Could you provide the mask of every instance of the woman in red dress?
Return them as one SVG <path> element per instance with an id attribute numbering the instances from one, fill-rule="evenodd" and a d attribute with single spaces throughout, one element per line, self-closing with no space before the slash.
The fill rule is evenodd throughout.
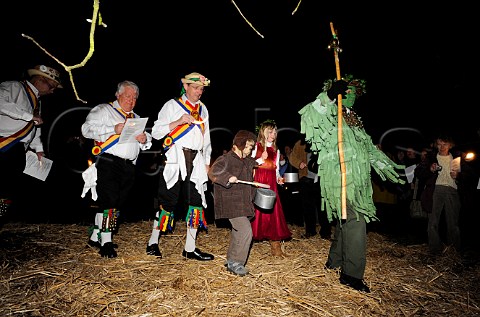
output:
<path id="1" fill-rule="evenodd" d="M 268 240 L 270 241 L 273 256 L 285 256 L 286 254 L 282 251 L 280 242 L 291 237 L 291 233 L 286 222 L 281 202 L 278 195 L 277 184 L 283 185 L 283 180 L 279 173 L 279 162 L 280 152 L 276 145 L 277 133 L 276 123 L 272 120 L 267 120 L 260 125 L 255 149 L 252 152 L 252 157 L 254 157 L 260 165 L 256 171 L 254 178 L 256 182 L 262 183 L 270 185 L 270 189 L 274 191 L 277 197 L 274 204 L 273 210 L 267 210 L 259 209 L 256 205 L 255 213 L 255 217 L 251 223 L 252 224 L 253 240 L 257 241 Z"/>

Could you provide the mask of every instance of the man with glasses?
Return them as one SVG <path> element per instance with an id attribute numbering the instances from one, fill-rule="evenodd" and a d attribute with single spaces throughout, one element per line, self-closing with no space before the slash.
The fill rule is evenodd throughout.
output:
<path id="1" fill-rule="evenodd" d="M 158 244 L 161 232 L 171 231 L 173 226 L 174 212 L 178 203 L 184 203 L 187 210 L 186 221 L 187 231 L 186 240 L 182 256 L 188 259 L 203 261 L 213 260 L 214 256 L 200 251 L 196 246 L 197 229 L 207 229 L 207 225 L 204 210 L 207 206 L 205 195 L 212 149 L 211 144 L 207 108 L 200 100 L 205 88 L 210 85 L 210 80 L 198 73 L 194 72 L 181 79 L 182 87 L 180 97 L 171 99 L 164 104 L 160 111 L 152 129 L 152 138 L 159 140 L 163 139 L 162 149 L 165 153 L 166 159 L 166 164 L 160 168 L 158 195 L 159 209 L 156 213 L 151 236 L 146 249 L 146 254 L 158 257 L 162 257 Z"/>
<path id="2" fill-rule="evenodd" d="M 58 88 L 62 88 L 59 71 L 44 65 L 38 65 L 27 71 L 30 79 L 19 81 L 5 81 L 0 84 L 0 173 L 2 180 L 0 184 L 0 219 L 6 214 L 14 201 L 19 198 L 20 188 L 20 183 L 19 179 L 22 175 L 26 162 L 26 151 L 29 149 L 35 151 L 39 161 L 45 155 L 41 138 L 41 126 L 43 122 L 41 115 L 41 106 L 40 99 L 44 96 L 51 94 Z"/>
<path id="3" fill-rule="evenodd" d="M 95 163 L 90 166 L 82 175 L 85 182 L 82 198 L 91 189 L 92 199 L 96 201 L 91 207 L 95 215 L 94 225 L 91 229 L 88 245 L 99 248 L 99 253 L 103 258 L 117 258 L 116 246 L 113 242 L 113 237 L 118 231 L 120 211 L 124 209 L 128 200 L 135 181 L 135 168 L 140 151 L 151 149 L 151 136 L 147 131 L 139 132 L 131 142 L 120 142 L 120 136 L 125 127 L 128 127 L 127 120 L 140 117 L 134 112 L 139 94 L 139 87 L 134 82 L 125 80 L 119 83 L 115 94 L 116 100 L 109 103 L 102 103 L 92 108 L 81 127 L 82 135 L 86 138 L 94 140 L 94 145 L 92 152 L 96 157 Z"/>

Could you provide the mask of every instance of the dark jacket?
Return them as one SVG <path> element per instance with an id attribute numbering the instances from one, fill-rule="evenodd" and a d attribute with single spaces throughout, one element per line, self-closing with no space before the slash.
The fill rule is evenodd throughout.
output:
<path id="1" fill-rule="evenodd" d="M 245 216 L 250 218 L 255 215 L 254 207 L 253 203 L 256 190 L 254 186 L 247 184 L 239 183 L 231 184 L 228 182 L 231 176 L 235 176 L 240 180 L 253 182 L 253 169 L 259 164 L 251 157 L 241 158 L 232 151 L 229 152 L 217 158 L 209 170 L 208 174 L 209 178 L 214 184 L 214 207 L 215 219 L 230 218 Z"/>
<path id="2" fill-rule="evenodd" d="M 419 179 L 419 187 L 421 204 L 424 211 L 428 213 L 432 213 L 433 199 L 433 193 L 435 188 L 435 184 L 438 176 L 438 171 L 433 172 L 429 169 L 433 163 L 438 163 L 437 157 L 438 151 L 432 151 L 425 161 L 419 163 L 415 169 L 414 173 L 415 177 Z M 464 173 L 459 173 L 456 180 L 457 187 L 461 181 L 462 175 Z M 454 158 L 459 156 L 452 153 Z"/>

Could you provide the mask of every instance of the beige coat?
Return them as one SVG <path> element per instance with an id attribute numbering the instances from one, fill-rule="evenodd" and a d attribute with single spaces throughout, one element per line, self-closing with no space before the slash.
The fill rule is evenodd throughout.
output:
<path id="1" fill-rule="evenodd" d="M 303 162 L 307 165 L 307 152 L 305 151 L 306 145 L 307 144 L 302 144 L 302 140 L 298 140 L 295 144 L 290 155 L 289 160 L 290 164 L 296 168 L 298 169 L 299 179 L 303 177 L 308 175 L 308 168 L 306 167 L 302 169 L 300 169 L 300 163 Z"/>

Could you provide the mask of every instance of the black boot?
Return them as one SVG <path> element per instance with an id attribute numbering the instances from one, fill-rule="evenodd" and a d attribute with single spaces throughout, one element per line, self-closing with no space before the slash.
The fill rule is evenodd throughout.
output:
<path id="1" fill-rule="evenodd" d="M 362 279 L 355 278 L 351 276 L 341 273 L 340 278 L 340 283 L 342 284 L 350 287 L 361 292 L 370 293 L 370 288 L 366 285 Z"/>
<path id="2" fill-rule="evenodd" d="M 159 249 L 159 248 L 158 244 L 154 244 L 150 245 L 147 245 L 146 250 L 146 254 L 148 255 L 152 255 L 157 257 L 162 258 L 162 255 Z"/>
<path id="3" fill-rule="evenodd" d="M 115 250 L 112 242 L 108 242 L 101 246 L 99 252 L 102 257 L 113 258 L 117 257 L 117 253 Z"/>

